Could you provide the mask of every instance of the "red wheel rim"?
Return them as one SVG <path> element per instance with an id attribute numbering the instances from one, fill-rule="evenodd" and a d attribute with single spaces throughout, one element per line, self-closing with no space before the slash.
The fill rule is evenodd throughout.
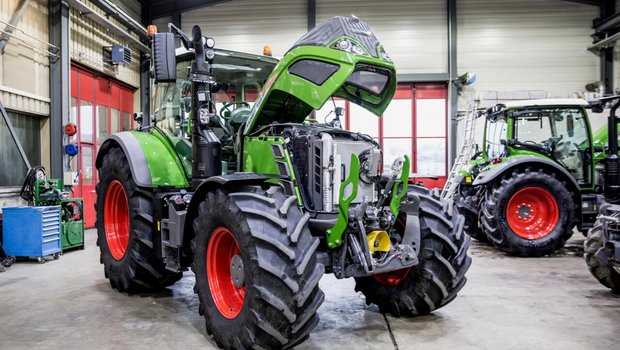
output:
<path id="1" fill-rule="evenodd" d="M 373 278 L 378 282 L 383 285 L 390 286 L 394 286 L 398 285 L 406 279 L 411 269 L 409 267 L 404 269 L 397 270 L 390 272 L 373 275 Z"/>
<path id="2" fill-rule="evenodd" d="M 506 210 L 507 223 L 513 232 L 521 238 L 530 239 L 539 239 L 544 237 L 551 233 L 556 226 L 559 220 L 559 207 L 553 195 L 545 189 L 538 187 L 526 187 L 516 192 L 509 201 Z"/>
<path id="3" fill-rule="evenodd" d="M 114 259 L 121 260 L 124 256 L 128 246 L 130 230 L 128 201 L 125 190 L 121 182 L 117 180 L 113 180 L 110 184 L 106 192 L 104 206 L 104 227 L 107 244 L 110 252 Z"/>
<path id="4" fill-rule="evenodd" d="M 238 269 L 237 273 L 244 274 L 243 265 L 234 265 L 234 260 L 240 261 L 240 250 L 238 244 L 233 235 L 227 228 L 219 227 L 213 231 L 209 241 L 206 253 L 206 260 L 207 274 L 210 291 L 215 304 L 221 315 L 228 319 L 232 319 L 238 316 L 243 306 L 245 294 L 245 285 L 243 281 L 235 283 L 231 269 Z"/>

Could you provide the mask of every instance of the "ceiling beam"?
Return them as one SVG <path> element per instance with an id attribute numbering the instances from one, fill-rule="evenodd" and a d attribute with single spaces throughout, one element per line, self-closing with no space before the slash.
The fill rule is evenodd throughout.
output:
<path id="1" fill-rule="evenodd" d="M 232 0 L 177 0 L 173 1 L 167 0 L 157 0 L 149 2 L 151 18 L 154 19 L 172 15 L 175 13 L 180 13 L 199 8 L 207 7 L 230 1 Z"/>

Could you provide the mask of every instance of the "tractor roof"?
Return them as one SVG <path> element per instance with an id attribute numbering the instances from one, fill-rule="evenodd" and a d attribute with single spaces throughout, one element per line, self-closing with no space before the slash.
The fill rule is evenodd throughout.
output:
<path id="1" fill-rule="evenodd" d="M 585 107 L 589 106 L 589 102 L 583 99 L 569 98 L 555 98 L 551 99 L 544 99 L 526 100 L 512 101 L 504 103 L 506 109 L 518 108 L 538 106 L 581 106 Z"/>

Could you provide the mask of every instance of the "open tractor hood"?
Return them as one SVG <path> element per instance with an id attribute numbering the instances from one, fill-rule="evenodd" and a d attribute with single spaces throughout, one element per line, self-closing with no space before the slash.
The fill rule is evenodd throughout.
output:
<path id="1" fill-rule="evenodd" d="M 266 125 L 273 123 L 301 123 L 315 109 L 319 109 L 331 97 L 339 97 L 357 104 L 378 116 L 386 109 L 396 90 L 396 77 L 394 65 L 368 25 L 354 16 L 348 17 L 334 17 L 324 22 L 298 40 L 277 65 L 264 86 L 252 110 L 244 132 L 249 134 Z"/>

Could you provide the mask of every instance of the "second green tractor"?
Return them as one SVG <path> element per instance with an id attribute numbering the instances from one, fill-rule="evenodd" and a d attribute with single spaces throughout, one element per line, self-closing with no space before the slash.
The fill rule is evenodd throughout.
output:
<path id="1" fill-rule="evenodd" d="M 523 257 L 547 255 L 561 248 L 571 236 L 575 227 L 585 235 L 595 223 L 604 188 L 605 158 L 608 153 L 608 132 L 606 124 L 593 133 L 587 111 L 601 112 L 607 100 L 586 101 L 579 99 L 542 99 L 507 103 L 494 106 L 481 113 L 485 120 L 484 134 L 482 148 L 461 171 L 457 180 L 460 184 L 455 199 L 458 209 L 465 217 L 465 230 L 469 235 L 482 241 L 488 241 L 509 254 Z"/>

